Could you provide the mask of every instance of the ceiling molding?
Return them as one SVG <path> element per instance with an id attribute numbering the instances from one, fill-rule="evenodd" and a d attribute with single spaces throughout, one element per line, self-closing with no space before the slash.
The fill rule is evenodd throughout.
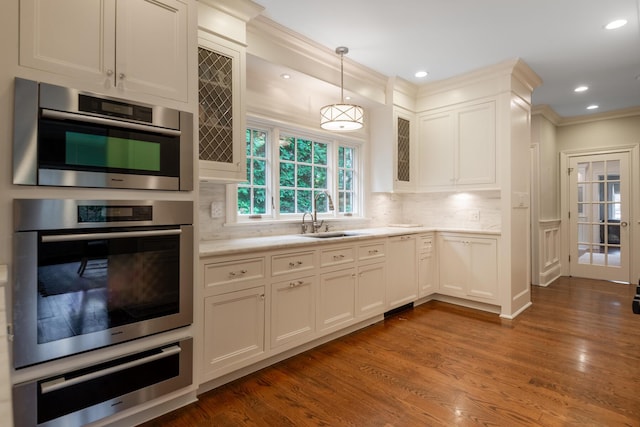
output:
<path id="1" fill-rule="evenodd" d="M 250 0 L 198 0 L 198 2 L 205 4 L 243 21 L 246 23 L 264 11 L 264 7 L 255 3 Z"/>
<path id="2" fill-rule="evenodd" d="M 340 88 L 340 62 L 339 57 L 334 51 L 311 40 L 261 15 L 247 23 L 247 53 L 261 58 L 273 63 L 282 65 L 334 85 Z M 386 103 L 386 88 L 388 77 L 344 57 L 344 89 L 378 103 Z"/>
<path id="3" fill-rule="evenodd" d="M 562 118 L 557 126 L 564 126 L 588 123 L 598 121 L 615 119 L 638 116 L 640 120 L 640 107 L 633 107 L 624 109 L 600 113 Z"/>
<path id="4" fill-rule="evenodd" d="M 538 115 L 542 116 L 551 122 L 555 126 L 559 127 L 582 124 L 604 120 L 608 120 L 638 116 L 640 119 L 640 107 L 635 107 L 596 114 L 590 114 L 579 116 L 563 117 L 557 114 L 550 106 L 545 104 L 532 107 L 531 115 Z"/>
<path id="5" fill-rule="evenodd" d="M 429 96 L 457 89 L 461 86 L 477 83 L 498 77 L 514 77 L 532 91 L 536 87 L 542 82 L 539 76 L 523 61 L 519 58 L 515 58 L 492 65 L 471 71 L 467 73 L 446 79 L 430 82 L 419 86 L 418 95 L 420 97 Z"/>
<path id="6" fill-rule="evenodd" d="M 537 115 L 541 116 L 545 118 L 555 126 L 559 126 L 560 122 L 562 121 L 562 117 L 557 114 L 549 105 L 543 104 L 545 105 L 541 105 L 533 106 L 531 110 L 531 115 Z"/>

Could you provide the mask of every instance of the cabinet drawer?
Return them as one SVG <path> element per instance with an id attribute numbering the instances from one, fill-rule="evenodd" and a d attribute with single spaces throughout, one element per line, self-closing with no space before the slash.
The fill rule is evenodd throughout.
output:
<path id="1" fill-rule="evenodd" d="M 418 246 L 418 251 L 422 253 L 431 253 L 433 250 L 433 236 L 431 235 L 429 236 L 420 236 Z"/>
<path id="2" fill-rule="evenodd" d="M 314 251 L 291 253 L 279 255 L 275 255 L 271 257 L 272 276 L 276 276 L 296 272 L 306 271 L 314 268 Z"/>
<path id="3" fill-rule="evenodd" d="M 363 244 L 358 247 L 358 258 L 360 261 L 367 260 L 376 259 L 380 259 L 385 257 L 385 246 L 384 242 L 374 242 L 376 243 Z"/>
<path id="4" fill-rule="evenodd" d="M 355 262 L 355 251 L 354 247 L 340 247 L 342 248 L 337 248 L 322 250 L 320 256 L 320 263 L 321 267 L 324 267 L 349 263 Z"/>
<path id="5" fill-rule="evenodd" d="M 257 279 L 265 278 L 265 261 L 263 257 L 258 258 L 236 260 L 225 262 L 205 264 L 204 278 L 205 288 L 213 288 L 235 283 Z"/>

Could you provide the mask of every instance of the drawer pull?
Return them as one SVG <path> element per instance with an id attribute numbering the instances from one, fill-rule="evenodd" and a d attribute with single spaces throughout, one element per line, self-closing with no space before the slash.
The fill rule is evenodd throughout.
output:
<path id="1" fill-rule="evenodd" d="M 301 280 L 297 281 L 288 283 L 291 288 L 299 286 L 305 283 Z"/>
<path id="2" fill-rule="evenodd" d="M 233 271 L 229 273 L 230 278 L 231 277 L 234 277 L 243 275 L 247 273 L 247 270 L 243 269 L 238 272 L 233 272 Z"/>
<path id="3" fill-rule="evenodd" d="M 379 251 L 376 249 L 372 250 L 370 250 L 368 251 L 369 255 L 374 255 L 378 253 Z"/>
<path id="4" fill-rule="evenodd" d="M 290 262 L 289 265 L 292 269 L 293 268 L 297 267 L 303 264 L 303 262 L 301 261 L 297 261 L 294 263 L 295 262 Z"/>
<path id="5" fill-rule="evenodd" d="M 342 254 L 339 255 L 334 255 L 333 258 L 335 260 L 339 260 L 344 258 L 346 256 Z"/>

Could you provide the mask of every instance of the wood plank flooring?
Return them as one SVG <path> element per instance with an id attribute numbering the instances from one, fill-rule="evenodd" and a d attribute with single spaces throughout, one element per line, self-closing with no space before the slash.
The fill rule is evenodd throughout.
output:
<path id="1" fill-rule="evenodd" d="M 636 286 L 562 277 L 546 288 L 532 287 L 533 306 L 512 321 L 501 319 L 496 315 L 438 302 L 430 302 L 390 317 L 384 321 L 284 361 L 202 395 L 198 402 L 147 423 L 142 426 L 381 426 L 640 426 L 640 315 L 633 315 L 631 305 Z"/>

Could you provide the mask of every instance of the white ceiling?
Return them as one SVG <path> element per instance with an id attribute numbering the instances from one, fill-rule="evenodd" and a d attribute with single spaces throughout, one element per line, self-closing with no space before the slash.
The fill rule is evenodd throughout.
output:
<path id="1" fill-rule="evenodd" d="M 265 8 L 262 15 L 333 50 L 338 46 L 348 46 L 350 59 L 387 76 L 397 76 L 417 84 L 436 81 L 515 58 L 522 58 L 544 81 L 533 93 L 533 105 L 548 105 L 564 118 L 640 106 L 640 0 L 321 0 L 253 0 Z M 628 25 L 616 30 L 605 30 L 604 25 L 617 18 L 628 19 Z M 577 85 L 589 85 L 590 91 L 578 94 L 572 92 Z M 412 75 L 422 69 L 429 72 L 427 79 L 417 79 Z M 597 103 L 600 109 L 588 111 L 586 106 Z"/>

